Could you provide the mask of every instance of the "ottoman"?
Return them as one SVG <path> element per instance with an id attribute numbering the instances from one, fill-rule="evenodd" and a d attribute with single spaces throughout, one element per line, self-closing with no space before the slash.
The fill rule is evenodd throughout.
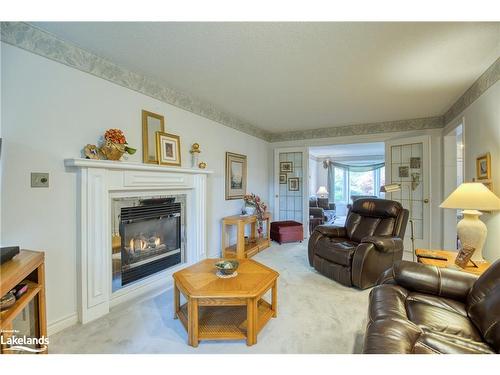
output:
<path id="1" fill-rule="evenodd" d="M 271 240 L 275 241 L 281 244 L 291 242 L 303 241 L 303 224 L 295 221 L 278 221 L 271 223 L 270 234 Z"/>

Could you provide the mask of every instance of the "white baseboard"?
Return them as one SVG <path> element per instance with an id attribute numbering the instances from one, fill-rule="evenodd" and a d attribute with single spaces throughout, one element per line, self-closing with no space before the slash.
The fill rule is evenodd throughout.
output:
<path id="1" fill-rule="evenodd" d="M 59 319 L 53 322 L 48 324 L 47 328 L 47 332 L 48 336 L 54 335 L 58 332 L 62 331 L 62 330 L 78 323 L 78 315 L 75 311 L 75 313 L 67 315 L 67 316 Z"/>

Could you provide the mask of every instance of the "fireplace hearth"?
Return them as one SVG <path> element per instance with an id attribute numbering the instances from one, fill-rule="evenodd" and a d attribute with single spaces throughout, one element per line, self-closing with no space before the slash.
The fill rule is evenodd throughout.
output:
<path id="1" fill-rule="evenodd" d="M 184 238 L 183 231 L 184 225 L 185 195 L 172 196 L 149 197 L 135 198 L 113 198 L 112 205 L 113 230 L 112 237 L 112 291 L 114 292 L 129 284 L 181 263 L 184 259 Z"/>

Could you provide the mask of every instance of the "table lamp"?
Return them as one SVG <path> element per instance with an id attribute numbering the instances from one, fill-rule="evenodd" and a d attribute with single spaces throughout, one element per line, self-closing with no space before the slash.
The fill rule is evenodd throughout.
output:
<path id="1" fill-rule="evenodd" d="M 484 185 L 481 183 L 463 183 L 443 201 L 440 206 L 441 208 L 458 209 L 462 209 L 464 218 L 457 223 L 457 233 L 462 247 L 466 245 L 473 247 L 475 250 L 471 258 L 472 261 L 483 262 L 482 250 L 487 234 L 487 227 L 478 217 L 483 214 L 478 210 L 487 211 L 500 210 L 500 199 Z"/>
<path id="2" fill-rule="evenodd" d="M 328 192 L 325 186 L 320 186 L 316 193 L 316 195 L 323 197 L 324 197 L 329 194 L 328 193 Z"/>

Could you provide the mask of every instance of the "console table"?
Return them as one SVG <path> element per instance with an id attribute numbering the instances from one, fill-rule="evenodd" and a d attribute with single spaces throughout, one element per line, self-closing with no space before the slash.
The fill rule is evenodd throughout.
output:
<path id="1" fill-rule="evenodd" d="M 0 296 L 4 296 L 17 285 L 21 283 L 27 284 L 28 288 L 26 292 L 8 309 L 0 312 L 0 335 L 4 343 L 12 335 L 14 330 L 18 330 L 21 332 L 16 336 L 47 337 L 46 319 L 45 288 L 44 253 L 27 250 L 22 250 L 14 258 L 6 262 L 0 266 Z M 31 332 L 31 328 L 28 328 L 29 332 L 23 332 L 20 328 L 16 326 L 15 318 L 22 313 L 24 309 L 29 308 L 32 303 L 34 311 L 34 322 L 28 322 L 30 326 L 34 326 L 34 332 Z M 8 347 L 0 345 L 0 353 L 18 353 L 11 351 Z M 38 348 L 40 353 L 47 353 L 47 346 Z"/>
<path id="2" fill-rule="evenodd" d="M 265 237 L 257 237 L 256 233 L 257 221 L 257 216 L 253 215 L 235 215 L 226 217 L 222 219 L 222 256 L 225 258 L 233 258 L 242 259 L 251 257 L 270 246 L 270 223 L 271 217 L 270 213 L 265 213 L 264 217 L 266 233 Z M 228 246 L 227 227 L 233 225 L 237 227 L 237 237 L 236 244 Z M 251 228 L 250 236 L 247 244 L 245 242 L 245 226 L 250 224 Z"/>

